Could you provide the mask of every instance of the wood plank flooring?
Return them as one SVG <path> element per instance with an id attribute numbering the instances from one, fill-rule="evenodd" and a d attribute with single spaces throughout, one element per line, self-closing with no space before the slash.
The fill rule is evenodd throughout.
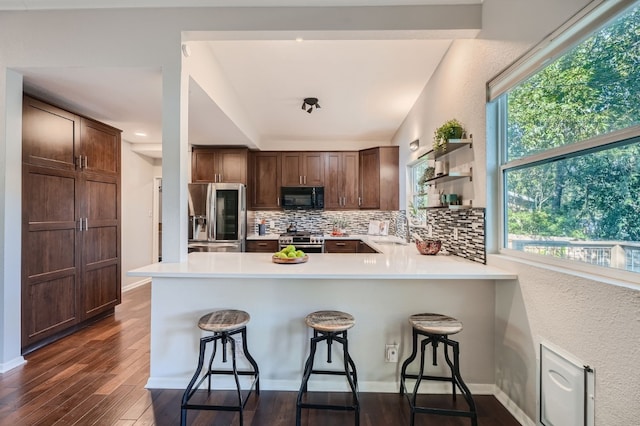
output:
<path id="1" fill-rule="evenodd" d="M 149 340 L 150 284 L 123 294 L 123 303 L 117 307 L 115 315 L 26 356 L 28 363 L 0 376 L 0 425 L 20 426 L 27 425 L 102 425 L 106 426 L 179 425 L 181 390 L 148 390 L 144 389 L 149 369 Z M 296 392 L 262 391 L 257 399 L 253 395 L 246 405 L 244 425 L 249 426 L 276 426 L 295 425 Z M 396 426 L 409 424 L 407 400 L 396 394 L 361 393 L 361 426 Z M 515 426 L 520 425 L 493 396 L 475 396 L 478 408 L 480 426 Z M 353 424 L 353 413 L 310 410 L 304 410 L 303 426 L 336 426 Z M 189 411 L 188 425 L 207 425 L 222 426 L 238 424 L 238 413 Z M 416 415 L 416 426 L 470 426 L 468 419 L 427 415 Z M 451 405 L 451 397 L 442 395 L 425 396 L 434 404 Z M 314 393 L 314 397 L 332 401 L 343 399 L 343 394 Z M 216 392 L 215 397 L 221 400 L 234 397 L 230 392 Z M 458 398 L 459 407 L 464 407 L 463 398 Z"/>

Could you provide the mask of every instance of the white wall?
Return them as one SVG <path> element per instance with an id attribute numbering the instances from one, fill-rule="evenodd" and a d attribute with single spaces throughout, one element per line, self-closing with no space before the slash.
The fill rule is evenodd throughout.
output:
<path id="1" fill-rule="evenodd" d="M 596 425 L 619 425 L 636 424 L 640 413 L 640 373 L 637 367 L 640 351 L 640 295 L 638 289 L 613 286 L 595 279 L 579 278 L 571 274 L 523 264 L 500 256 L 490 256 L 489 263 L 517 273 L 520 278 L 514 282 L 500 282 L 496 286 L 496 383 L 501 393 L 530 419 L 536 419 L 536 369 L 539 343 L 545 339 L 590 364 L 596 371 Z M 457 116 L 474 136 L 473 158 L 474 175 L 473 188 L 463 187 L 464 192 L 471 189 L 476 206 L 487 206 L 487 234 L 497 232 L 496 210 L 492 206 L 495 194 L 485 165 L 495 159 L 486 157 L 486 153 L 495 151 L 495 140 L 487 139 L 485 99 L 485 83 L 493 76 L 588 3 L 584 0 L 558 2 L 550 0 L 539 1 L 485 0 L 483 8 L 483 30 L 477 40 L 460 40 L 455 42 L 394 139 L 400 147 L 401 163 L 413 160 L 425 150 L 424 145 L 430 143 L 433 130 L 445 120 Z M 420 137 L 421 150 L 414 154 L 408 150 L 408 142 Z"/>
<path id="2" fill-rule="evenodd" d="M 496 384 L 513 401 L 531 417 L 536 418 L 536 366 L 539 356 L 539 345 L 543 340 L 552 343 L 595 369 L 595 425 L 626 425 L 637 424 L 640 413 L 640 370 L 637 365 L 640 358 L 640 293 L 639 289 L 606 284 L 599 280 L 551 270 L 500 256 L 490 256 L 490 264 L 515 273 L 520 277 L 513 283 L 497 283 L 496 289 Z"/>
<path id="3" fill-rule="evenodd" d="M 153 263 L 152 254 L 153 228 L 152 213 L 154 208 L 153 203 L 153 181 L 156 171 L 154 160 L 131 151 L 131 144 L 123 140 L 122 146 L 121 198 L 122 226 L 121 239 L 122 283 L 123 288 L 136 284 L 141 279 L 134 277 L 128 277 L 126 271 Z"/>

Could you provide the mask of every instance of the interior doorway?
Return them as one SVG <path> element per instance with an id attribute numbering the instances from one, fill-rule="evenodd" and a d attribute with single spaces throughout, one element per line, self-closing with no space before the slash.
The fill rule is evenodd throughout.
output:
<path id="1" fill-rule="evenodd" d="M 154 177 L 153 194 L 153 239 L 152 262 L 162 262 L 162 177 Z"/>

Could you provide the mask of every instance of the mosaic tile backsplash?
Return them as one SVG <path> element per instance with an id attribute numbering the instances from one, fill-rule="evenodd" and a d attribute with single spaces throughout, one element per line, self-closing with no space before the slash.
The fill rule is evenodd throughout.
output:
<path id="1" fill-rule="evenodd" d="M 335 223 L 343 223 L 344 230 L 349 234 L 357 235 L 367 234 L 369 222 L 373 220 L 389 220 L 389 234 L 405 239 L 407 235 L 406 228 L 405 211 L 367 211 L 363 210 L 345 211 L 295 211 L 248 211 L 247 220 L 249 234 L 257 234 L 259 221 L 266 220 L 266 234 L 283 234 L 291 223 L 295 223 L 298 230 L 324 234 L 331 233 Z M 442 251 L 481 263 L 486 263 L 485 237 L 485 212 L 483 208 L 455 211 L 444 209 L 427 210 L 427 227 L 410 227 L 409 234 L 415 233 L 424 239 L 438 239 L 442 241 Z M 454 238 L 454 229 L 457 229 L 457 239 Z M 432 234 L 428 236 L 429 224 Z"/>

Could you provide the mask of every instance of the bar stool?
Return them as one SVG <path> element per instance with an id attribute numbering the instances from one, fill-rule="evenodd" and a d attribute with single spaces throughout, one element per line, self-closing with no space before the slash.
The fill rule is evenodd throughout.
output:
<path id="1" fill-rule="evenodd" d="M 355 426 L 359 425 L 360 404 L 357 389 L 357 375 L 355 365 L 348 351 L 347 330 L 354 326 L 355 322 L 353 316 L 347 313 L 338 311 L 317 311 L 306 316 L 305 321 L 308 327 L 313 328 L 313 336 L 311 340 L 310 354 L 305 364 L 302 382 L 297 398 L 296 411 L 296 426 L 301 426 L 301 412 L 303 408 L 351 411 L 355 411 Z M 302 402 L 303 396 L 307 391 L 307 387 L 311 374 L 338 375 L 345 375 L 352 394 L 352 405 L 315 404 Z M 343 351 L 344 370 L 317 370 L 313 368 L 317 345 L 321 341 L 327 341 L 327 363 L 332 363 L 331 345 L 334 341 L 343 345 Z"/>
<path id="2" fill-rule="evenodd" d="M 410 426 L 414 425 L 415 413 L 440 414 L 438 415 L 470 417 L 473 426 L 477 426 L 477 414 L 475 404 L 471 393 L 461 377 L 459 366 L 459 343 L 448 338 L 448 336 L 460 332 L 464 326 L 459 320 L 445 315 L 430 313 L 423 313 L 410 316 L 409 321 L 412 327 L 413 335 L 413 346 L 411 355 L 404 361 L 401 370 L 400 394 L 406 394 L 411 410 Z M 416 399 L 421 380 L 447 381 L 452 383 L 452 390 L 453 400 L 456 401 L 456 386 L 459 388 L 469 407 L 468 411 L 462 410 L 422 407 L 416 405 Z M 437 365 L 437 348 L 440 343 L 443 343 L 445 359 L 451 371 L 451 377 L 441 377 L 425 375 L 424 370 L 426 350 L 427 345 L 431 344 L 433 351 L 432 365 Z M 418 336 L 425 337 L 421 342 L 421 351 L 420 368 L 418 374 L 406 374 L 407 367 L 416 359 L 418 344 Z M 406 378 L 417 379 L 412 394 L 406 392 L 405 382 Z M 453 348 L 453 362 L 449 355 L 449 347 Z"/>
<path id="3" fill-rule="evenodd" d="M 243 409 L 255 385 L 256 395 L 259 395 L 259 372 L 257 363 L 248 351 L 246 337 L 246 325 L 251 318 L 247 312 L 239 310 L 219 310 L 207 314 L 201 317 L 198 322 L 198 327 L 203 330 L 213 332 L 213 335 L 200 338 L 200 345 L 198 365 L 194 374 L 182 397 L 181 410 L 181 426 L 186 425 L 187 417 L 187 410 L 204 410 L 239 411 L 240 426 L 243 426 Z M 237 405 L 188 404 L 190 400 L 205 379 L 209 380 L 207 386 L 208 393 L 211 393 L 211 375 L 233 375 L 235 380 L 237 395 Z M 230 343 L 231 350 L 232 370 L 212 369 L 213 364 L 217 349 L 218 340 L 222 342 L 222 362 L 226 364 L 227 360 L 226 344 Z M 246 358 L 254 370 L 238 371 L 236 361 L 236 343 L 233 336 L 241 333 L 242 343 L 242 349 Z M 206 346 L 213 341 L 213 351 L 209 361 L 208 370 L 196 385 L 195 384 L 203 368 Z M 253 376 L 253 380 L 245 399 L 242 398 L 239 376 Z"/>

